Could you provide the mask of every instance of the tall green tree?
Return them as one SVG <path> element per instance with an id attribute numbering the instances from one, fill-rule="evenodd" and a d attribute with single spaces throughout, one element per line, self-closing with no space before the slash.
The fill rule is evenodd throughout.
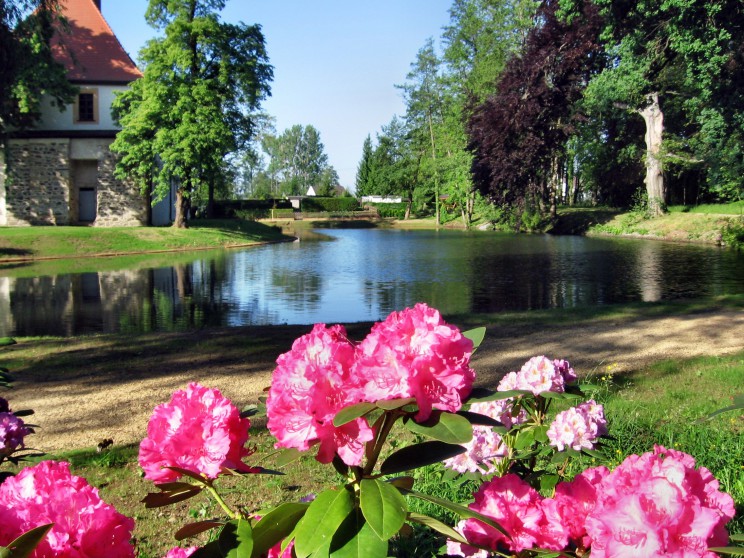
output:
<path id="1" fill-rule="evenodd" d="M 605 20 L 604 38 L 609 58 L 605 70 L 592 80 L 587 91 L 587 104 L 595 117 L 613 110 L 627 110 L 640 116 L 645 124 L 645 187 L 651 211 L 655 214 L 662 213 L 669 194 L 669 177 L 672 172 L 708 175 L 720 150 L 736 148 L 718 135 L 721 125 L 738 135 L 742 129 L 725 125 L 736 122 L 741 106 L 727 113 L 728 101 L 735 97 L 740 85 L 735 85 L 731 70 L 740 54 L 740 39 L 744 26 L 744 7 L 739 0 L 671 0 L 664 2 L 595 0 Z"/>
<path id="2" fill-rule="evenodd" d="M 174 226 L 185 227 L 192 197 L 206 198 L 209 212 L 215 189 L 228 182 L 226 157 L 244 147 L 255 133 L 255 114 L 264 98 L 270 94 L 269 84 L 274 74 L 266 53 L 264 38 L 259 25 L 233 24 L 222 22 L 218 15 L 225 5 L 224 0 L 150 0 L 145 18 L 150 25 L 163 32 L 164 36 L 149 40 L 139 55 L 145 65 L 144 76 L 116 99 L 113 109 L 123 129 L 110 148 L 122 155 L 115 171 L 119 177 L 134 179 L 145 193 L 152 187 L 155 198 L 163 198 L 173 183 L 177 185 L 176 215 Z"/>
<path id="3" fill-rule="evenodd" d="M 51 97 L 53 103 L 61 110 L 74 99 L 78 89 L 67 81 L 65 68 L 54 60 L 51 41 L 55 32 L 63 36 L 65 29 L 60 14 L 58 0 L 0 0 L 0 144 L 10 128 L 20 129 L 33 126 L 40 118 L 42 97 L 46 94 Z"/>
<path id="4" fill-rule="evenodd" d="M 312 125 L 305 126 L 297 124 L 287 129 L 277 136 L 266 137 L 263 143 L 263 147 L 269 160 L 267 174 L 275 179 L 279 189 L 279 193 L 286 195 L 304 195 L 311 186 L 318 194 L 320 190 L 329 191 L 337 185 L 338 179 L 336 172 L 329 163 L 325 148 L 321 140 L 319 131 Z"/>
<path id="5" fill-rule="evenodd" d="M 358 165 L 355 182 L 355 192 L 357 197 L 360 198 L 367 195 L 371 195 L 371 188 L 370 179 L 373 150 L 371 136 L 368 134 L 364 141 L 362 149 L 362 156 Z"/>

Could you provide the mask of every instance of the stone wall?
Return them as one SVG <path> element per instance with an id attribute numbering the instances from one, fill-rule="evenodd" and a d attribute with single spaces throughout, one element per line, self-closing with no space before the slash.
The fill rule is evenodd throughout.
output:
<path id="1" fill-rule="evenodd" d="M 116 179 L 113 174 L 117 157 L 107 148 L 113 139 L 18 139 L 10 140 L 6 151 L 7 157 L 4 200 L 5 204 L 5 223 L 9 226 L 40 225 L 77 225 L 78 205 L 78 192 L 71 172 L 73 160 L 96 160 L 98 178 L 96 186 L 97 209 L 95 222 L 85 224 L 96 226 L 138 226 L 146 223 L 146 205 L 143 197 L 135 186 Z M 2 206 L 2 180 L 0 180 L 0 209 Z"/>
<path id="2" fill-rule="evenodd" d="M 69 140 L 64 139 L 54 140 L 10 140 L 7 149 L 5 192 L 6 220 L 8 226 L 39 225 L 69 225 Z"/>

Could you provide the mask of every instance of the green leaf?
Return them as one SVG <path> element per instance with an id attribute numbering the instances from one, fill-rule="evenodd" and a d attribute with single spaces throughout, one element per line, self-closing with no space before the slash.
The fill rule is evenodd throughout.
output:
<path id="1" fill-rule="evenodd" d="M 744 547 L 713 547 L 708 549 L 708 551 L 713 552 L 717 554 L 721 554 L 737 556 L 744 556 Z"/>
<path id="2" fill-rule="evenodd" d="M 412 397 L 410 398 L 399 399 L 383 400 L 377 401 L 376 404 L 377 407 L 383 410 L 393 410 L 401 408 L 406 406 L 412 404 L 416 403 L 416 399 Z"/>
<path id="3" fill-rule="evenodd" d="M 218 540 L 214 540 L 203 547 L 198 548 L 191 556 L 190 558 L 225 558 L 221 551 Z"/>
<path id="4" fill-rule="evenodd" d="M 40 542 L 41 542 L 54 525 L 54 523 L 39 526 L 24 533 L 9 543 L 4 551 L 9 553 L 0 555 L 10 558 L 26 558 L 31 555 Z"/>
<path id="5" fill-rule="evenodd" d="M 404 425 L 412 432 L 426 436 L 446 443 L 457 444 L 463 444 L 468 442 L 472 439 L 473 431 L 471 423 L 464 417 L 456 414 L 440 411 L 433 411 L 429 419 L 425 422 L 419 423 L 411 419 L 404 421 Z"/>
<path id="6" fill-rule="evenodd" d="M 260 556 L 267 553 L 268 550 L 291 534 L 297 524 L 307 511 L 309 504 L 301 503 L 285 503 L 278 506 L 263 516 L 253 528 L 254 554 Z"/>
<path id="7" fill-rule="evenodd" d="M 553 474 L 544 474 L 540 476 L 540 490 L 544 493 L 552 492 L 560 480 L 560 476 Z"/>
<path id="8" fill-rule="evenodd" d="M 398 488 L 409 490 L 413 487 L 415 480 L 413 477 L 409 476 L 403 476 L 387 480 L 390 484 Z"/>
<path id="9" fill-rule="evenodd" d="M 472 390 L 470 395 L 465 402 L 469 404 L 479 402 L 486 402 L 495 401 L 512 398 L 529 395 L 533 395 L 531 391 L 523 390 L 493 391 L 481 388 L 477 388 Z"/>
<path id="10" fill-rule="evenodd" d="M 476 519 L 487 525 L 492 527 L 503 534 L 510 539 L 510 537 L 503 527 L 492 519 L 486 516 L 459 504 L 454 503 L 444 499 L 413 491 L 404 491 L 404 493 L 415 497 L 438 505 L 455 513 L 464 519 L 471 518 Z"/>
<path id="11" fill-rule="evenodd" d="M 582 395 L 575 393 L 565 392 L 561 392 L 545 391 L 538 394 L 545 399 L 568 400 L 572 400 L 583 399 Z"/>
<path id="12" fill-rule="evenodd" d="M 407 510 L 407 502 L 396 487 L 378 479 L 363 479 L 360 485 L 360 502 L 363 515 L 370 526 L 380 539 L 388 540 L 398 532 L 405 522 Z"/>
<path id="13" fill-rule="evenodd" d="M 437 441 L 431 441 L 402 448 L 391 455 L 383 462 L 380 468 L 380 472 L 384 475 L 394 474 L 439 462 L 457 455 L 466 451 L 464 447 L 460 445 L 455 445 Z"/>
<path id="14" fill-rule="evenodd" d="M 179 529 L 174 535 L 176 540 L 179 541 L 189 538 L 208 530 L 225 525 L 225 521 L 213 520 L 206 520 L 188 524 Z"/>
<path id="15" fill-rule="evenodd" d="M 706 419 L 709 420 L 718 415 L 727 412 L 735 410 L 744 409 L 744 392 L 743 394 L 739 394 L 733 397 L 733 404 L 724 408 L 715 411 L 707 416 Z"/>
<path id="16" fill-rule="evenodd" d="M 457 414 L 467 419 L 471 425 L 477 425 L 490 426 L 496 428 L 502 428 L 505 433 L 507 430 L 502 423 L 495 419 L 486 415 L 481 414 L 468 411 L 458 411 Z"/>
<path id="17" fill-rule="evenodd" d="M 517 450 L 522 450 L 532 446 L 535 440 L 535 434 L 533 429 L 524 429 L 519 431 L 514 444 L 514 448 Z"/>
<path id="18" fill-rule="evenodd" d="M 335 532 L 353 509 L 353 498 L 347 489 L 343 488 L 339 490 L 327 490 L 319 494 L 311 504 L 295 529 L 295 553 L 298 558 L 305 558 L 320 548 L 329 545 Z"/>
<path id="19" fill-rule="evenodd" d="M 8 346 L 13 345 L 17 343 L 13 338 L 9 337 L 1 337 L 0 340 L 0 347 Z"/>
<path id="20" fill-rule="evenodd" d="M 473 353 L 478 348 L 484 339 L 486 334 L 486 327 L 479 327 L 464 332 L 461 334 L 465 337 L 473 341 Z"/>
<path id="21" fill-rule="evenodd" d="M 344 408 L 336 414 L 333 420 L 333 425 L 339 427 L 351 422 L 367 414 L 378 407 L 373 403 L 363 402 L 357 404 L 351 405 Z"/>
<path id="22" fill-rule="evenodd" d="M 451 527 L 436 519 L 431 517 L 413 512 L 409 512 L 408 518 L 410 521 L 424 525 L 442 534 L 448 538 L 463 544 L 468 544 L 468 541 L 459 533 Z"/>
<path id="23" fill-rule="evenodd" d="M 548 425 L 543 425 L 535 427 L 534 432 L 534 438 L 536 442 L 541 443 L 547 443 L 549 439 L 548 438 L 547 434 L 549 427 Z"/>
<path id="24" fill-rule="evenodd" d="M 160 507 L 186 500 L 198 494 L 202 491 L 203 487 L 183 482 L 173 482 L 171 483 L 165 483 L 155 486 L 162 491 L 158 493 L 148 493 L 142 501 L 146 508 L 151 508 Z"/>
<path id="25" fill-rule="evenodd" d="M 363 515 L 356 510 L 352 510 L 345 520 L 341 525 L 332 539 L 329 553 L 331 558 L 385 558 L 388 553 L 388 541 L 381 539 L 364 519 Z"/>
<path id="26" fill-rule="evenodd" d="M 295 448 L 288 448 L 280 451 L 275 461 L 276 466 L 279 468 L 283 467 L 298 460 L 303 457 L 304 453 L 300 451 Z"/>
<path id="27" fill-rule="evenodd" d="M 223 528 L 218 538 L 218 542 L 220 550 L 225 558 L 251 558 L 253 550 L 253 540 L 251 524 L 248 520 L 240 518 L 228 522 Z"/>
<path id="28" fill-rule="evenodd" d="M 744 534 L 734 534 L 729 537 L 731 541 L 744 542 Z"/>

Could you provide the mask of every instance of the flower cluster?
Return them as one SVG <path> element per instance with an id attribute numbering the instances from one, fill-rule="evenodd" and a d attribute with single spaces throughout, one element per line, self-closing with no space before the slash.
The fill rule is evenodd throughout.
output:
<path id="1" fill-rule="evenodd" d="M 43 461 L 32 467 L 27 467 L 14 476 L 8 477 L 0 486 L 0 545 L 5 546 L 20 535 L 36 527 L 52 523 L 53 527 L 32 553 L 31 558 L 51 557 L 97 558 L 104 556 L 111 558 L 130 558 L 136 554 L 130 541 L 135 521 L 117 512 L 113 507 L 102 501 L 96 488 L 92 487 L 82 478 L 71 475 L 68 462 Z"/>
<path id="2" fill-rule="evenodd" d="M 566 360 L 551 360 L 543 356 L 536 356 L 527 361 L 518 372 L 511 371 L 503 377 L 498 386 L 498 391 L 504 391 L 519 390 L 530 391 L 535 395 L 550 391 L 560 393 L 564 392 L 566 384 L 575 382 L 577 377 L 573 369 Z"/>
<path id="3" fill-rule="evenodd" d="M 140 443 L 139 462 L 145 473 L 145 477 L 158 483 L 173 481 L 181 477 L 180 473 L 167 467 L 176 467 L 186 469 L 212 479 L 216 478 L 224 469 L 249 470 L 241 460 L 251 453 L 245 446 L 249 436 L 250 421 L 246 418 L 241 418 L 239 410 L 216 389 L 207 388 L 195 383 L 190 383 L 185 390 L 176 391 L 169 402 L 156 406 L 147 428 L 148 436 Z"/>
<path id="4" fill-rule="evenodd" d="M 24 438 L 32 432 L 27 426 L 26 428 L 24 421 L 16 416 L 11 412 L 0 412 L 0 456 L 9 455 L 13 453 L 24 446 Z"/>
<path id="5" fill-rule="evenodd" d="M 445 323 L 438 311 L 422 303 L 394 314 L 374 325 L 370 333 L 358 346 L 349 341 L 344 328 L 339 325 L 328 327 L 318 323 L 310 333 L 296 340 L 291 350 L 278 358 L 267 401 L 268 429 L 278 439 L 277 446 L 305 450 L 315 443 L 320 443 L 317 460 L 329 463 L 337 453 L 347 465 L 358 465 L 362 460 L 365 443 L 373 439 L 374 433 L 364 418 L 358 418 L 339 427 L 333 426 L 333 418 L 343 408 L 355 403 L 414 397 L 418 406 L 417 420 L 426 420 L 434 409 L 456 412 L 471 389 L 475 375 L 469 364 L 473 344 L 454 327 Z"/>
<path id="6" fill-rule="evenodd" d="M 548 429 L 547 434 L 550 444 L 560 451 L 569 448 L 579 451 L 583 449 L 593 449 L 599 437 L 607 434 L 607 424 L 604 414 L 603 406 L 592 400 L 586 402 L 558 414 Z"/>
<path id="7" fill-rule="evenodd" d="M 687 454 L 657 446 L 652 453 L 630 456 L 612 472 L 604 468 L 589 469 L 571 481 L 557 485 L 554 498 L 543 498 L 522 479 L 512 474 L 495 478 L 481 486 L 470 508 L 496 520 L 510 537 L 474 518 L 459 523 L 458 529 L 472 545 L 448 542 L 448 554 L 460 556 L 486 556 L 484 549 L 513 552 L 534 548 L 554 550 L 573 550 L 582 555 L 589 548 L 593 557 L 628 556 L 660 557 L 664 556 L 713 558 L 715 554 L 706 550 L 712 546 L 725 545 L 728 539 L 725 524 L 735 515 L 732 497 L 720 491 L 718 483 L 706 468 L 695 469 L 695 460 Z"/>

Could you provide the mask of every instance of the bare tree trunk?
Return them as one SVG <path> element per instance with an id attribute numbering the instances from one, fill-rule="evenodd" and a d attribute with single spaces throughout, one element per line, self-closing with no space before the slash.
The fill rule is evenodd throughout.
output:
<path id="1" fill-rule="evenodd" d="M 666 191 L 663 174 L 663 167 L 660 157 L 663 129 L 663 113 L 660 107 L 657 92 L 647 96 L 649 103 L 644 109 L 639 111 L 643 118 L 646 125 L 645 143 L 647 148 L 646 157 L 646 173 L 645 182 L 648 199 L 649 209 L 652 215 L 658 216 L 664 213 L 664 206 L 666 199 Z"/>
<path id="2" fill-rule="evenodd" d="M 188 228 L 187 218 L 190 207 L 190 202 L 189 198 L 183 195 L 182 187 L 178 187 L 176 194 L 176 212 L 173 226 L 177 228 Z"/>

